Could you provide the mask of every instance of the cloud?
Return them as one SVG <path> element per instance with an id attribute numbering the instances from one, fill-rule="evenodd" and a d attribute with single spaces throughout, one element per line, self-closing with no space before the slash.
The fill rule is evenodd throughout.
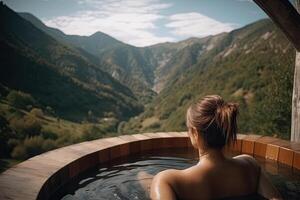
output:
<path id="1" fill-rule="evenodd" d="M 66 16 L 60 16 L 50 19 L 43 20 L 47 26 L 58 28 L 67 34 L 86 35 L 90 35 L 98 31 L 106 33 L 124 42 L 137 46 L 144 46 L 167 41 L 174 41 L 174 38 L 170 37 L 163 37 L 155 35 L 154 31 L 158 28 L 156 24 L 158 21 L 165 18 L 165 16 L 160 14 L 161 11 L 165 9 L 170 8 L 173 4 L 166 3 L 162 3 L 158 0 L 79 0 L 76 2 L 87 9 L 84 11 L 76 12 L 75 14 Z"/>
<path id="2" fill-rule="evenodd" d="M 135 46 L 145 46 L 168 41 L 170 42 L 178 40 L 180 38 L 195 37 L 202 37 L 230 31 L 237 27 L 237 25 L 229 23 L 223 23 L 196 12 L 174 14 L 169 16 L 162 15 L 162 11 L 169 9 L 174 5 L 167 3 L 163 3 L 159 0 L 75 0 L 85 11 L 79 11 L 71 15 L 61 16 L 55 17 L 51 19 L 43 19 L 46 25 L 57 28 L 63 31 L 67 34 L 84 35 L 91 35 L 98 31 L 103 32 L 117 39 Z M 167 30 L 164 30 L 168 36 L 156 35 L 157 31 L 163 23 Z"/>
<path id="3" fill-rule="evenodd" d="M 196 12 L 191 12 L 189 13 L 184 13 L 176 14 L 169 16 L 169 23 L 166 24 L 166 27 L 170 28 L 173 35 L 187 37 L 204 37 L 210 35 L 214 35 L 223 32 L 228 32 L 232 30 L 238 26 L 236 24 L 228 23 L 223 23 L 221 22 L 201 14 Z"/>

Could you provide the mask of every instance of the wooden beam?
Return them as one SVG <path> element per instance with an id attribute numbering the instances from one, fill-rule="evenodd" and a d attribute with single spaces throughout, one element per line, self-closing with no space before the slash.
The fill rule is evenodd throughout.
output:
<path id="1" fill-rule="evenodd" d="M 295 70 L 294 75 L 294 84 L 292 102 L 292 110 L 291 129 L 291 141 L 300 142 L 300 52 L 296 52 Z"/>
<path id="2" fill-rule="evenodd" d="M 300 53 L 298 50 L 296 53 L 294 77 L 293 97 L 292 98 L 292 114 L 291 133 L 291 141 L 300 142 Z M 297 0 L 296 3 L 296 8 L 300 13 L 300 0 Z"/>
<path id="3" fill-rule="evenodd" d="M 254 0 L 255 3 L 262 8 L 265 12 L 274 22 L 285 34 L 290 41 L 295 47 L 299 52 L 300 50 L 300 15 L 291 3 L 287 0 Z"/>

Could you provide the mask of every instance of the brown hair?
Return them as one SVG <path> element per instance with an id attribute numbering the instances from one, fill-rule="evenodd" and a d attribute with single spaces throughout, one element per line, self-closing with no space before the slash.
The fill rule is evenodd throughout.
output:
<path id="1" fill-rule="evenodd" d="M 202 137 L 207 146 L 213 148 L 222 148 L 225 144 L 230 143 L 236 141 L 237 129 L 237 124 L 238 104 L 234 103 L 226 103 L 223 98 L 217 95 L 209 95 L 200 100 L 196 103 L 190 106 L 187 111 L 187 127 L 190 128 L 194 127 Z"/>

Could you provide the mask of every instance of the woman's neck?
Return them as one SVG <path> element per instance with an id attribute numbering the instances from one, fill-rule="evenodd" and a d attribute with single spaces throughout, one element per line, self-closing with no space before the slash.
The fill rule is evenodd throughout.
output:
<path id="1" fill-rule="evenodd" d="M 199 163 L 201 160 L 201 164 L 203 162 L 208 162 L 206 161 L 213 162 L 217 162 L 224 161 L 225 157 L 222 151 L 220 150 L 222 149 L 215 149 L 209 148 L 211 149 L 200 149 L 198 150 L 199 154 Z"/>

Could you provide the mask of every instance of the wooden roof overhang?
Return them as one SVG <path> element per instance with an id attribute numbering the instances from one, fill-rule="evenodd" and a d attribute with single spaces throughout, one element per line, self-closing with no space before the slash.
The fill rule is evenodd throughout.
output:
<path id="1" fill-rule="evenodd" d="M 297 11 L 295 7 L 287 0 L 254 0 L 255 3 L 265 11 L 265 12 L 274 22 L 284 33 L 297 50 L 298 51 L 300 51 L 300 15 Z"/>

